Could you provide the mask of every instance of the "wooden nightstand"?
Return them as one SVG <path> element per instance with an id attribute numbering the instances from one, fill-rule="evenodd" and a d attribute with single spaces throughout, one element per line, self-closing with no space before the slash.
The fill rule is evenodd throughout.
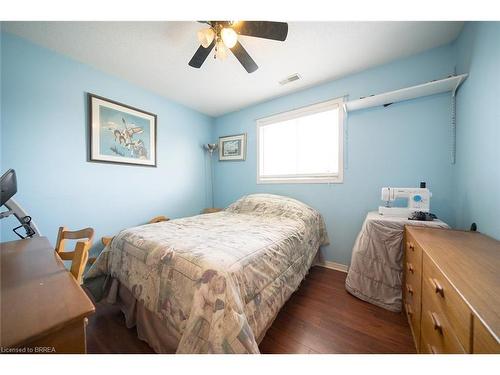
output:
<path id="1" fill-rule="evenodd" d="M 203 208 L 202 214 L 207 214 L 214 213 L 222 211 L 222 209 L 220 208 L 205 208 L 204 210 Z"/>

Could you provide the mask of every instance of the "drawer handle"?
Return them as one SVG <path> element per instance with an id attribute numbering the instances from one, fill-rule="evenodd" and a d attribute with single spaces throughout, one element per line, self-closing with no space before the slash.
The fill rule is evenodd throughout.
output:
<path id="1" fill-rule="evenodd" d="M 428 348 L 430 353 L 433 354 L 437 354 L 437 352 L 435 348 L 435 347 L 430 344 L 428 344 Z"/>
<path id="2" fill-rule="evenodd" d="M 415 249 L 414 250 L 414 245 L 410 242 L 408 242 L 407 245 L 410 250 L 414 251 Z"/>
<path id="3" fill-rule="evenodd" d="M 412 273 L 412 275 L 415 271 L 413 265 L 411 263 L 407 262 L 407 267 L 408 271 Z"/>
<path id="4" fill-rule="evenodd" d="M 413 290 L 411 286 L 412 285 L 406 284 L 406 287 L 409 294 L 413 296 L 414 291 Z"/>
<path id="5" fill-rule="evenodd" d="M 407 314 L 410 316 L 414 315 L 413 314 L 413 312 L 411 308 L 411 305 L 410 305 L 406 303 L 405 305 Z"/>
<path id="6" fill-rule="evenodd" d="M 432 285 L 435 290 L 435 293 L 441 295 L 444 299 L 444 290 L 443 288 L 437 279 L 433 278 L 430 278 L 430 281 Z"/>
<path id="7" fill-rule="evenodd" d="M 430 314 L 433 322 L 434 329 L 438 331 L 441 335 L 443 333 L 443 329 L 438 317 L 437 313 L 431 312 Z"/>

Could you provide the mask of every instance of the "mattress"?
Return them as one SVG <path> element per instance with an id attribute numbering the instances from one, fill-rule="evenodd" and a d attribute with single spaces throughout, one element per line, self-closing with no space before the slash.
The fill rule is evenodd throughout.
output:
<path id="1" fill-rule="evenodd" d="M 329 243 L 323 218 L 316 210 L 294 199 L 268 194 L 253 194 L 240 199 L 221 212 L 184 218 L 127 229 L 119 233 L 100 255 L 87 274 L 86 280 L 105 275 L 113 280 L 116 289 L 118 285 L 128 291 L 147 313 L 142 315 L 155 316 L 169 336 L 168 341 L 177 345 L 176 353 L 259 353 L 257 341 L 265 332 L 285 302 L 298 287 L 309 269 L 320 246 Z M 163 351 L 157 344 L 154 350 Z"/>

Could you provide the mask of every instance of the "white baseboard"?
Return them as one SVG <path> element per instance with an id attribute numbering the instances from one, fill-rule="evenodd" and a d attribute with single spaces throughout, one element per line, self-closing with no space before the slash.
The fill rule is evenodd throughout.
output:
<path id="1" fill-rule="evenodd" d="M 326 261 L 322 260 L 324 261 L 316 262 L 315 265 L 326 268 L 342 272 L 347 273 L 348 271 L 348 267 L 349 266 L 338 263 L 330 261 Z"/>

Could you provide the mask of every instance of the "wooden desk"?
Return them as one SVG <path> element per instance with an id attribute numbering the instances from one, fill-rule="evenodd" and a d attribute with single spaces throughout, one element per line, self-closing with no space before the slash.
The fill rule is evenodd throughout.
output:
<path id="1" fill-rule="evenodd" d="M 38 353 L 42 352 L 55 353 L 86 353 L 85 336 L 86 317 L 95 312 L 94 305 L 70 273 L 45 237 L 0 243 L 1 288 L 0 297 L 0 353 Z"/>

